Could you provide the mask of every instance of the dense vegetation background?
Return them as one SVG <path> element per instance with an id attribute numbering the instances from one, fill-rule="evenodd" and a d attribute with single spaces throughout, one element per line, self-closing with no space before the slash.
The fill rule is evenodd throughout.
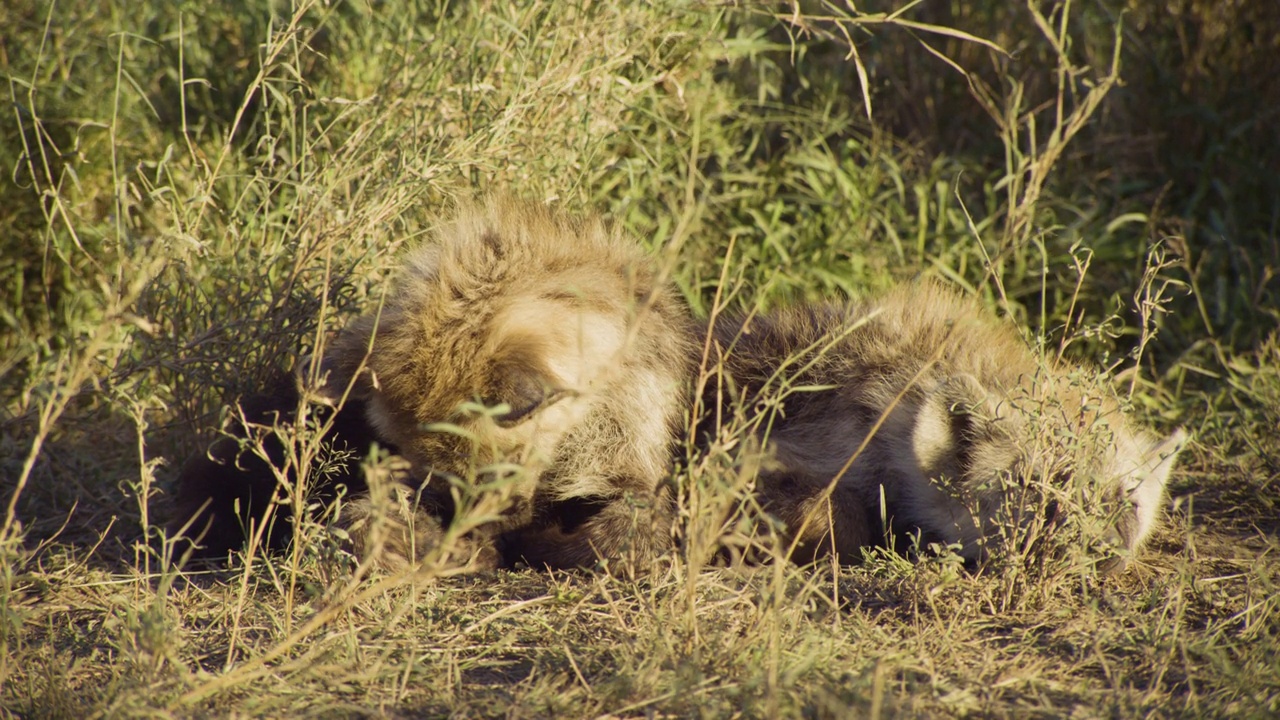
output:
<path id="1" fill-rule="evenodd" d="M 1272 716 L 1280 712 L 1280 279 L 1280 5 L 1268 0 L 1078 0 L 1071 2 L 760 3 L 432 2 L 18 2 L 0 6 L 0 64 L 10 97 L 0 131 L 0 693 L 0 715 L 26 717 L 121 715 L 854 716 L 886 714 Z M 1177 471 L 1168 523 L 1132 570 L 1116 579 L 1070 573 L 1023 583 L 880 554 L 853 568 L 706 570 L 685 555 L 642 582 L 585 574 L 504 573 L 464 578 L 396 578 L 350 587 L 322 527 L 306 550 L 284 558 L 248 556 L 226 569 L 176 574 L 156 523 L 180 460 L 209 437 L 224 407 L 377 297 L 399 249 L 426 231 L 453 198 L 500 189 L 608 215 L 663 256 L 694 308 L 866 294 L 921 273 L 949 278 L 1026 328 L 1028 341 L 1111 370 L 1136 413 L 1163 431 L 1182 424 L 1197 438 Z"/>

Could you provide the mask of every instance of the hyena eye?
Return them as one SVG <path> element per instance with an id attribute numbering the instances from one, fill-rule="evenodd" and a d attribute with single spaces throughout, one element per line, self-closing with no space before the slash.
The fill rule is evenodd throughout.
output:
<path id="1" fill-rule="evenodd" d="M 504 372 L 499 372 L 491 379 L 491 387 L 481 400 L 488 408 L 503 405 L 510 409 L 494 418 L 501 427 L 512 427 L 526 420 L 540 408 L 558 399 L 560 394 L 554 392 L 540 374 L 528 368 L 506 368 Z"/>

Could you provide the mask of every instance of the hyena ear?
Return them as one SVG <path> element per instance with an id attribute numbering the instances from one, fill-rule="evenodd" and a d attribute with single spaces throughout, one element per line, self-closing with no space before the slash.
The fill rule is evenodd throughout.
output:
<path id="1" fill-rule="evenodd" d="M 320 398 L 331 403 L 337 403 L 345 396 L 352 399 L 366 399 L 372 390 L 372 380 L 366 364 L 370 351 L 376 320 L 373 316 L 363 316 L 353 321 L 336 336 L 318 359 L 313 355 L 305 357 L 299 368 L 305 385 Z"/>
<path id="2" fill-rule="evenodd" d="M 1151 442 L 1145 449 L 1141 458 L 1138 472 L 1134 478 L 1136 482 L 1129 488 L 1131 501 L 1141 511 L 1149 509 L 1153 512 L 1161 500 L 1177 456 L 1186 444 L 1189 435 L 1180 427 L 1168 437 Z"/>
<path id="3" fill-rule="evenodd" d="M 979 381 L 969 373 L 958 373 L 945 377 L 931 390 L 948 404 L 950 412 L 967 412 L 967 406 L 981 402 L 986 394 Z"/>
<path id="4" fill-rule="evenodd" d="M 1165 488 L 1178 454 L 1188 441 L 1187 433 L 1180 428 L 1168 437 L 1146 442 L 1136 469 L 1127 479 L 1125 483 L 1135 522 L 1125 543 L 1130 549 L 1136 548 L 1155 526 L 1160 507 L 1165 497 Z"/>
<path id="5" fill-rule="evenodd" d="M 945 403 L 949 412 L 954 415 L 968 417 L 970 422 L 993 423 L 1001 418 L 999 397 L 990 392 L 975 376 L 967 373 L 957 373 L 944 379 L 936 391 Z"/>
<path id="6" fill-rule="evenodd" d="M 509 409 L 506 413 L 496 418 L 499 425 L 509 427 L 517 424 L 535 412 L 545 401 L 549 393 L 548 385 L 539 373 L 528 367 L 507 365 L 497 368 L 490 380 L 490 385 L 482 399 L 486 406 L 506 405 Z"/>

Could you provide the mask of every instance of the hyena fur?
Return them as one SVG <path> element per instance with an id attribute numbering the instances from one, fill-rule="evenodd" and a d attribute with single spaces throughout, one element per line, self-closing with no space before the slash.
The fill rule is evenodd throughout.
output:
<path id="1" fill-rule="evenodd" d="M 705 439 L 711 417 L 759 411 L 776 413 L 767 423 L 748 423 L 771 459 L 754 486 L 761 505 L 777 519 L 798 560 L 829 553 L 854 562 L 864 547 L 906 540 L 955 546 L 970 563 L 981 562 L 993 540 L 1038 519 L 1018 516 L 1015 496 L 1030 485 L 1084 478 L 1089 491 L 1084 511 L 1109 514 L 1108 540 L 1132 552 L 1154 527 L 1174 457 L 1186 438 L 1180 430 L 1162 441 L 1129 423 L 1106 388 L 1070 367 L 1056 367 L 1032 353 L 1013 330 L 968 300 L 932 282 L 911 283 L 875 301 L 802 306 L 764 314 L 721 317 L 700 327 L 639 245 L 597 220 L 571 218 L 532 204 L 498 198 L 463 210 L 409 255 L 384 304 L 345 328 L 320 360 L 325 384 L 314 390 L 358 414 L 346 436 L 361 440 L 365 434 L 402 453 L 413 469 L 392 503 L 352 482 L 358 498 L 344 507 L 344 520 L 357 548 L 392 566 L 414 562 L 441 539 L 462 488 L 499 487 L 506 510 L 468 533 L 472 565 L 587 566 L 602 560 L 631 565 L 670 548 L 675 507 L 669 477 L 689 424 Z M 205 463 L 194 462 L 199 471 L 180 478 L 180 496 L 224 495 Z M 700 403 L 693 403 L 695 378 L 702 378 Z M 695 404 L 705 415 L 689 422 Z"/>

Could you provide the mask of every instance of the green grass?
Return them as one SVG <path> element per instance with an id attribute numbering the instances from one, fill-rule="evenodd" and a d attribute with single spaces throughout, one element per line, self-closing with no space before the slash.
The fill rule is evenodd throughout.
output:
<path id="1" fill-rule="evenodd" d="M 0 126 L 0 557 L 0 716 L 569 716 L 1274 716 L 1280 709 L 1280 337 L 1276 333 L 1280 148 L 1274 143 L 1280 15 L 1263 2 L 1223 8 L 1194 0 L 1045 4 L 1040 26 L 1027 5 L 920 2 L 899 15 L 851 15 L 842 4 L 771 5 L 427 2 L 180 5 L 60 0 L 0 8 L 0 62 L 11 100 Z M 1182 424 L 1197 438 L 1180 463 L 1165 524 L 1131 570 L 1114 579 L 1067 573 L 1026 583 L 966 573 L 949 560 L 873 555 L 858 567 L 705 569 L 697 542 L 640 581 L 587 573 L 506 572 L 464 577 L 393 577 L 357 582 L 324 528 L 308 526 L 305 552 L 208 571 L 172 571 L 158 524 L 176 468 L 211 435 L 224 406 L 378 298 L 396 258 L 458 197 L 499 189 L 607 215 L 670 261 L 673 278 L 697 311 L 870 293 L 923 272 L 972 289 L 1047 349 L 1110 368 L 1142 418 L 1165 431 Z M 685 481 L 716 489 L 742 482 L 743 463 L 715 453 Z M 718 530 L 706 515 L 689 519 L 690 539 Z"/>

